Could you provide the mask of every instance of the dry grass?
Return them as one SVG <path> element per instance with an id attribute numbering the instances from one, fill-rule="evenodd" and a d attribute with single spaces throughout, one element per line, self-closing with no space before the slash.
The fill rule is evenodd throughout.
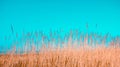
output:
<path id="1" fill-rule="evenodd" d="M 0 67 L 120 67 L 119 62 L 120 64 L 120 48 L 114 48 L 111 47 L 107 48 L 102 48 L 88 49 L 82 48 L 78 49 L 70 48 L 68 50 L 68 48 L 52 50 L 48 50 L 43 52 L 37 53 L 31 53 L 19 55 L 20 54 L 15 54 L 9 55 L 11 54 L 1 55 L 0 58 Z"/>
<path id="2" fill-rule="evenodd" d="M 31 48 L 31 46 L 29 46 L 31 43 L 32 42 L 28 40 L 32 40 L 32 39 L 31 36 L 27 36 L 31 39 L 23 39 L 23 41 L 26 40 L 28 41 L 26 42 L 23 48 L 24 52 L 25 50 L 26 52 L 20 54 L 15 52 L 17 48 L 14 48 L 13 52 L 11 52 L 7 54 L 1 54 L 0 57 L 0 67 L 120 67 L 120 46 L 120 37 L 108 38 L 109 37 L 108 35 L 102 36 L 94 34 L 86 35 L 82 35 L 81 33 L 79 37 L 77 34 L 79 33 L 76 34 L 75 40 L 72 34 L 70 32 L 69 36 L 65 36 L 63 40 L 59 38 L 53 38 L 58 36 L 57 35 L 51 36 L 50 37 L 51 38 L 49 42 L 49 37 L 46 36 L 42 34 L 42 38 L 39 42 L 39 40 L 40 37 L 36 37 L 35 39 L 37 42 L 37 46 L 34 45 L 32 49 Z M 41 45 L 44 45 L 40 47 L 40 50 L 41 51 L 36 52 L 36 49 L 39 49 L 38 46 L 39 45 L 43 44 Z M 108 43 L 108 47 L 104 47 L 107 45 Z M 30 49 L 33 51 L 28 51 L 26 50 L 31 50 Z M 57 43 L 57 44 L 54 43 L 58 42 Z M 39 44 L 40 41 L 41 43 Z M 33 44 L 35 44 L 34 42 Z M 21 42 L 20 43 L 21 45 Z M 58 46 L 55 46 L 56 45 Z"/>

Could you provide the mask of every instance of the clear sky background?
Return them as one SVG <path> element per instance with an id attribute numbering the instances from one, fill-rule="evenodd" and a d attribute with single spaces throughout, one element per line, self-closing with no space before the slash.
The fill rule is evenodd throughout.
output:
<path id="1" fill-rule="evenodd" d="M 89 32 L 97 32 L 102 33 L 104 34 L 109 32 L 110 34 L 115 35 L 120 35 L 120 0 L 0 0 L 0 41 L 1 41 L 0 43 L 3 43 L 4 39 L 3 41 L 4 36 L 7 36 L 12 35 L 11 30 L 11 24 L 13 25 L 14 31 L 18 33 L 20 35 L 24 29 L 25 32 L 31 31 L 42 30 L 46 31 L 52 29 L 62 29 L 66 30 L 73 29 L 79 29 L 84 32 L 86 31 L 86 29 L 85 27 L 87 22 L 89 26 Z M 98 26 L 98 28 L 95 27 L 96 23 Z"/>

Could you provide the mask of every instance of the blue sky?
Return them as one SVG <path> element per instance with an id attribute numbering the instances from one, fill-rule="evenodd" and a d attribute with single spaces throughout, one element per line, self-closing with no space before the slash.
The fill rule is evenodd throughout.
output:
<path id="1" fill-rule="evenodd" d="M 2 43 L 4 36 L 7 36 L 12 35 L 11 32 L 11 24 L 13 25 L 15 33 L 16 31 L 20 35 L 24 29 L 25 32 L 31 31 L 42 30 L 46 31 L 52 29 L 62 29 L 66 30 L 73 29 L 79 29 L 84 32 L 86 31 L 86 27 L 85 29 L 86 23 L 88 23 L 90 32 L 97 32 L 102 33 L 104 34 L 109 32 L 110 33 L 113 35 L 120 35 L 120 30 L 119 32 L 120 26 L 120 0 L 0 0 L 0 39 Z M 97 23 L 98 27 L 96 30 L 95 26 Z"/>

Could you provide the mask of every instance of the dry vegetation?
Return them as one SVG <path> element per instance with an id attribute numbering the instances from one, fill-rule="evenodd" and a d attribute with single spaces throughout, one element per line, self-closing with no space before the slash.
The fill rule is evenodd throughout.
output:
<path id="1" fill-rule="evenodd" d="M 74 39 L 70 36 L 67 40 L 65 39 L 64 38 L 64 43 L 61 39 L 60 41 L 62 42 L 58 42 L 56 43 L 60 45 L 54 46 L 52 45 L 55 44 L 54 38 L 53 37 L 52 41 L 47 42 L 44 37 L 42 40 L 42 49 L 41 47 L 39 51 L 36 51 L 35 47 L 32 48 L 31 51 L 22 53 L 15 53 L 16 50 L 14 50 L 11 54 L 11 52 L 7 54 L 1 54 L 0 57 L 0 67 L 120 67 L 120 56 L 119 37 L 117 37 L 112 40 L 112 39 L 107 42 L 108 36 L 102 36 L 104 37 L 97 35 L 87 35 L 83 36 L 83 34 L 80 38 L 76 39 Z M 49 46 L 44 46 L 47 44 L 49 44 Z M 106 47 L 106 44 L 108 44 L 108 47 Z M 78 37 L 79 37 L 79 36 L 75 36 Z M 102 40 L 100 39 L 103 38 Z M 26 43 L 29 44 L 31 43 Z M 38 47 L 37 45 L 36 47 Z M 46 42 L 48 43 L 45 43 Z"/>
<path id="2" fill-rule="evenodd" d="M 78 49 L 66 48 L 58 50 L 59 49 L 53 50 L 49 50 L 38 53 L 34 53 L 24 54 L 20 55 L 16 54 L 1 55 L 0 58 L 0 67 L 120 67 L 119 65 L 120 61 L 120 48 L 104 48 L 100 47 L 102 48 L 88 49 L 82 48 Z"/>

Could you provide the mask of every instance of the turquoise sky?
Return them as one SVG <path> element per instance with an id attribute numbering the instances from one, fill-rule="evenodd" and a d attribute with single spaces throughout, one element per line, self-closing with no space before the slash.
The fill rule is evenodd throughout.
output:
<path id="1" fill-rule="evenodd" d="M 85 27 L 87 22 L 89 26 L 89 32 L 97 32 L 102 33 L 104 34 L 109 32 L 110 33 L 113 35 L 120 35 L 120 0 L 0 0 L 0 39 L 2 43 L 3 41 L 4 36 L 12 36 L 11 29 L 11 24 L 13 25 L 14 31 L 18 33 L 20 35 L 24 30 L 25 32 L 32 31 L 41 30 L 46 31 L 51 29 L 53 30 L 62 29 L 66 30 L 73 29 L 79 29 L 84 32 L 86 31 L 86 29 Z M 95 27 L 96 23 L 98 26 L 98 28 Z"/>

